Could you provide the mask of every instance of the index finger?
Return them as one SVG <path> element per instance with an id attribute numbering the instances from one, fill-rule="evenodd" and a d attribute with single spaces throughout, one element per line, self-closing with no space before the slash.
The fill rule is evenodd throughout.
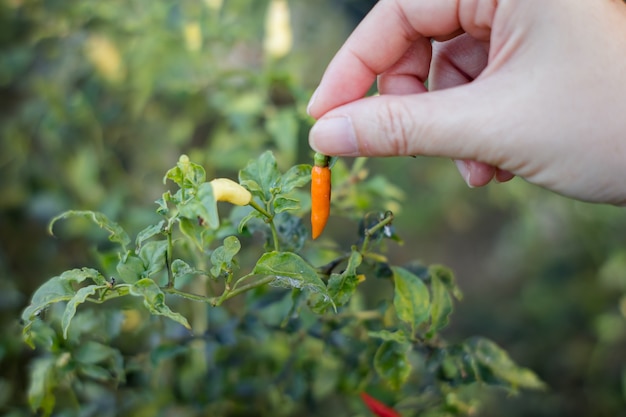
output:
<path id="1" fill-rule="evenodd" d="M 422 38 L 444 37 L 468 28 L 463 28 L 461 20 L 466 15 L 487 17 L 487 26 L 490 26 L 497 2 L 490 0 L 380 0 L 353 32 L 329 64 L 315 93 L 311 100 L 308 110 L 311 116 L 318 118 L 333 108 L 361 98 L 366 94 L 378 75 L 393 66 L 415 42 Z M 430 61 L 430 54 L 415 58 Z"/>

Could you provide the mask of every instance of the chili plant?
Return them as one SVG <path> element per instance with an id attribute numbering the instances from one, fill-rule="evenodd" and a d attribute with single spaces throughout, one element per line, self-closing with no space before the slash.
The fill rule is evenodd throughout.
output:
<path id="1" fill-rule="evenodd" d="M 393 264 L 387 253 L 388 247 L 402 243 L 393 226 L 394 214 L 387 210 L 373 211 L 349 202 L 354 190 L 367 190 L 368 177 L 362 168 L 365 159 L 357 159 L 351 169 L 339 160 L 334 171 L 334 206 L 355 221 L 355 237 L 342 244 L 330 241 L 328 235 L 313 242 L 305 218 L 312 204 L 304 187 L 311 181 L 312 165 L 301 164 L 281 173 L 272 153 L 268 151 L 239 171 L 238 182 L 223 178 L 207 180 L 204 168 L 183 155 L 163 179 L 168 188 L 156 202 L 159 220 L 136 233 L 133 240 L 123 227 L 102 213 L 90 211 L 66 211 L 50 221 L 51 233 L 60 221 L 85 217 L 107 233 L 110 244 L 98 250 L 95 265 L 69 270 L 49 279 L 33 295 L 22 316 L 24 340 L 40 354 L 32 365 L 29 398 L 32 408 L 47 416 L 60 409 L 70 414 L 91 407 L 101 415 L 135 415 L 142 413 L 174 412 L 178 415 L 324 415 L 331 409 L 343 415 L 360 415 L 451 416 L 471 414 L 479 404 L 479 391 L 496 386 L 512 394 L 519 389 L 543 389 L 545 384 L 530 370 L 517 366 L 505 351 L 489 340 L 481 337 L 449 342 L 441 334 L 449 322 L 455 300 L 463 299 L 452 270 L 442 265 L 424 265 L 409 259 L 401 265 Z"/>

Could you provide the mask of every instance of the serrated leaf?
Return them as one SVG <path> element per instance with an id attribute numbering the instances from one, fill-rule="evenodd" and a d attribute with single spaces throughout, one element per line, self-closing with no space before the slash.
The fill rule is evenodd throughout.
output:
<path id="1" fill-rule="evenodd" d="M 392 390 L 400 390 L 410 375 L 412 367 L 408 359 L 408 352 L 411 346 L 406 343 L 398 343 L 394 341 L 384 341 L 376 352 L 374 359 L 374 367 L 376 371 L 387 383 Z"/>
<path id="2" fill-rule="evenodd" d="M 191 329 L 190 325 L 185 317 L 178 313 L 173 312 L 165 303 L 165 295 L 154 281 L 148 278 L 143 278 L 129 288 L 129 293 L 134 296 L 141 296 L 144 300 L 144 306 L 149 310 L 151 314 L 165 316 L 183 325 L 188 329 Z"/>
<path id="3" fill-rule="evenodd" d="M 306 289 L 322 295 L 325 297 L 329 297 L 326 287 L 314 268 L 298 255 L 291 252 L 276 252 L 274 251 L 263 254 L 257 263 L 253 271 L 253 274 L 275 276 L 275 281 L 271 284 L 278 286 L 289 288 Z"/>
<path id="4" fill-rule="evenodd" d="M 76 313 L 78 305 L 84 303 L 88 297 L 95 294 L 98 289 L 106 288 L 105 286 L 97 285 L 90 285 L 79 289 L 75 294 L 68 302 L 64 311 L 62 318 L 62 326 L 63 336 L 66 340 L 68 331 L 71 321 Z"/>
<path id="5" fill-rule="evenodd" d="M 398 267 L 392 267 L 394 282 L 394 306 L 399 319 L 410 325 L 413 330 L 429 318 L 430 306 L 430 296 L 427 288 L 420 278 L 405 269 Z"/>
<path id="6" fill-rule="evenodd" d="M 138 234 L 136 238 L 135 244 L 137 248 L 142 246 L 143 242 L 163 232 L 163 228 L 165 224 L 165 220 L 162 220 L 155 225 L 151 225 L 145 228 L 140 232 Z"/>
<path id="7" fill-rule="evenodd" d="M 447 326 L 449 321 L 449 317 L 453 310 L 452 299 L 445 284 L 441 280 L 438 275 L 431 275 L 431 288 L 432 298 L 430 316 L 431 314 L 431 328 L 429 332 L 429 337 L 431 337 L 437 332 Z"/>
<path id="8" fill-rule="evenodd" d="M 283 174 L 280 180 L 281 192 L 286 194 L 296 188 L 300 188 L 310 182 L 312 169 L 311 165 L 305 164 L 301 164 L 293 166 Z"/>
<path id="9" fill-rule="evenodd" d="M 83 217 L 91 220 L 100 228 L 109 232 L 109 240 L 120 244 L 125 252 L 127 247 L 130 243 L 131 239 L 121 226 L 115 222 L 111 220 L 105 215 L 103 213 L 86 210 L 87 211 L 71 210 L 60 214 L 52 219 L 49 224 L 48 229 L 49 233 L 53 235 L 53 228 L 55 223 L 60 220 L 75 217 Z"/>
<path id="10" fill-rule="evenodd" d="M 271 200 L 274 191 L 279 183 L 280 175 L 275 158 L 271 151 L 266 151 L 256 160 L 250 161 L 246 167 L 239 171 L 239 183 L 247 188 L 255 195 L 259 197 L 262 201 L 267 202 Z"/>
<path id="11" fill-rule="evenodd" d="M 235 265 L 233 261 L 234 256 L 241 250 L 241 244 L 235 236 L 228 236 L 223 240 L 223 245 L 216 248 L 212 253 L 210 258 L 212 266 L 210 270 L 211 274 L 216 278 L 224 271 L 228 272 L 228 271 L 232 270 Z"/>

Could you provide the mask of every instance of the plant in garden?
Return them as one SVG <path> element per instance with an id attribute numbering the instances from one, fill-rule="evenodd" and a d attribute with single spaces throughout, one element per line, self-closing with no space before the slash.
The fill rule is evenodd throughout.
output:
<path id="1" fill-rule="evenodd" d="M 303 219 L 310 208 L 321 211 L 313 183 L 311 203 L 302 188 L 313 179 L 315 167 L 303 163 L 280 173 L 274 155 L 268 151 L 239 171 L 239 182 L 223 178 L 207 180 L 204 168 L 183 155 L 164 178 L 176 188 L 164 192 L 156 203 L 160 220 L 138 232 L 133 240 L 121 226 L 100 212 L 68 211 L 51 220 L 50 231 L 62 219 L 87 218 L 106 231 L 112 246 L 98 250 L 99 267 L 74 268 L 48 280 L 33 295 L 30 305 L 22 312 L 24 341 L 42 352 L 32 366 L 29 399 L 32 407 L 49 416 L 57 408 L 74 408 L 92 398 L 116 398 L 98 411 L 123 416 L 169 408 L 182 415 L 311 415 L 330 406 L 344 413 L 387 415 L 453 416 L 470 414 L 477 406 L 476 388 L 492 386 L 515 392 L 519 389 L 541 389 L 545 384 L 531 371 L 515 364 L 504 350 L 488 339 L 477 337 L 450 344 L 441 335 L 453 311 L 453 299 L 461 300 L 461 292 L 451 271 L 443 265 L 426 266 L 413 261 L 394 266 L 385 253 L 387 245 L 399 240 L 393 227 L 394 213 L 361 207 L 352 197 L 369 189 L 360 158 L 349 169 L 339 160 L 333 173 L 337 191 L 334 204 L 358 223 L 356 238 L 345 246 L 328 240 L 311 241 Z M 165 385 L 175 387 L 172 394 L 159 397 Z M 313 221 L 313 237 L 322 230 Z M 149 392 L 137 388 L 149 385 Z M 329 169 L 326 157 L 322 167 Z M 83 304 L 98 304 L 92 309 Z"/>

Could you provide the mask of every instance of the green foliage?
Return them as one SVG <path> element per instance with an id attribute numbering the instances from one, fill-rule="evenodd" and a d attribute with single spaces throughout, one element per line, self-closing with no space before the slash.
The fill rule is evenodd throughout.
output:
<path id="1" fill-rule="evenodd" d="M 316 267 L 307 259 L 313 246 L 305 243 L 294 247 L 288 234 L 301 233 L 296 229 L 284 231 L 279 239 L 277 220 L 287 215 L 300 220 L 299 201 L 293 193 L 308 183 L 311 168 L 299 165 L 282 174 L 271 152 L 264 152 L 240 171 L 240 180 L 255 196 L 249 204 L 256 216 L 246 215 L 235 230 L 228 221 L 221 221 L 214 195 L 203 168 L 183 155 L 165 177 L 179 188 L 164 193 L 156 208 L 163 218 L 137 232 L 135 250 L 126 249 L 131 240 L 119 225 L 100 213 L 69 211 L 53 218 L 51 226 L 60 219 L 87 217 L 110 234 L 109 239 L 119 245 L 115 270 L 120 274 L 107 280 L 106 273 L 91 268 L 73 269 L 47 281 L 35 292 L 22 317 L 24 340 L 32 347 L 40 347 L 78 368 L 59 366 L 59 359 L 40 359 L 33 368 L 31 377 L 39 379 L 31 385 L 29 397 L 32 408 L 50 416 L 54 410 L 60 382 L 70 378 L 120 386 L 129 378 L 128 358 L 117 348 L 83 333 L 81 327 L 72 325 L 85 314 L 84 303 L 111 304 L 108 311 L 142 316 L 132 299 L 139 298 L 147 314 L 166 318 L 186 329 L 175 331 L 190 342 L 177 348 L 169 347 L 174 340 L 164 336 L 150 355 L 157 365 L 172 367 L 181 357 L 199 367 L 198 373 L 183 367 L 180 384 L 199 384 L 212 372 L 228 372 L 229 363 L 220 364 L 224 369 L 209 367 L 206 351 L 209 332 L 217 332 L 226 356 L 237 352 L 255 339 L 269 343 L 254 360 L 260 364 L 284 363 L 278 375 L 289 384 L 303 384 L 301 393 L 282 391 L 281 384 L 274 387 L 276 395 L 288 395 L 296 405 L 306 393 L 307 362 L 317 360 L 322 351 L 333 371 L 341 371 L 343 380 L 325 381 L 336 388 L 315 394 L 308 401 L 321 404 L 333 397 L 332 391 L 342 392 L 345 410 L 358 410 L 350 399 L 370 385 L 389 390 L 398 401 L 411 392 L 427 392 L 432 398 L 428 411 L 449 409 L 448 397 L 460 387 L 475 383 L 509 389 L 544 389 L 544 385 L 532 371 L 517 366 L 503 350 L 487 339 L 472 339 L 459 345 L 449 345 L 440 336 L 452 312 L 452 296 L 461 297 L 451 270 L 437 264 L 427 269 L 413 263 L 409 269 L 390 265 L 381 251 L 384 240 L 392 237 L 392 213 L 365 213 L 359 240 L 347 253 L 337 248 L 330 263 Z M 393 300 L 369 308 L 360 295 L 359 285 L 367 285 L 368 277 L 382 279 L 393 287 Z M 257 251 L 247 225 L 254 218 L 262 219 L 264 227 L 254 227 L 255 233 L 263 234 L 266 249 L 252 265 L 241 263 Z M 247 388 L 262 413 L 276 414 L 276 405 L 267 401 L 264 385 Z M 204 309 L 200 316 L 192 314 L 182 301 L 206 304 L 219 319 L 217 327 L 207 326 Z M 229 394 L 205 400 L 206 410 L 227 410 L 231 413 Z M 41 313 L 61 307 L 59 334 L 54 320 L 41 321 Z M 234 298 L 245 294 L 243 311 L 228 309 Z M 373 259 L 388 266 L 371 271 L 365 259 Z M 142 367 L 136 370 L 149 379 L 153 371 Z M 288 211 L 281 202 L 288 197 L 295 202 Z M 288 346 L 297 341 L 302 347 L 290 354 Z M 190 230 L 190 219 L 217 219 L 213 221 L 196 221 Z M 416 407 L 406 413 L 419 414 L 425 410 Z M 171 309 L 175 304 L 188 315 Z M 458 411 L 464 402 L 457 398 Z M 123 323 L 113 333 L 120 333 Z M 219 385 L 229 386 L 225 379 Z"/>
<path id="2" fill-rule="evenodd" d="M 327 233 L 312 245 L 305 216 L 311 204 L 305 187 L 312 157 L 305 138 L 312 121 L 304 114 L 307 101 L 326 63 L 359 17 L 346 15 L 372 6 L 373 1 L 287 1 L 292 25 L 274 25 L 266 14 L 272 1 L 245 2 L 216 0 L 107 2 L 7 1 L 0 1 L 0 324 L 0 415 L 31 416 L 31 407 L 63 416 L 174 415 L 369 415 L 357 395 L 365 389 L 405 415 L 559 416 L 622 415 L 626 398 L 626 311 L 624 238 L 626 226 L 622 209 L 575 203 L 543 192 L 519 180 L 469 191 L 448 162 L 430 158 L 333 159 L 333 206 Z M 250 162 L 256 185 L 279 178 L 273 189 L 254 198 L 258 207 L 234 207 L 212 200 L 206 178 L 233 177 Z M 394 272 L 397 267 L 412 273 L 427 287 L 430 306 L 427 318 L 414 328 L 399 318 L 394 306 Z M 315 270 L 327 292 L 283 287 L 304 284 L 302 280 L 251 274 L 259 260 L 271 252 L 294 254 Z M 291 28 L 291 48 L 285 56 L 266 46 L 270 27 Z M 505 357 L 509 356 L 537 371 L 551 390 L 514 396 L 500 394 L 542 385 Z M 445 264 L 459 273 L 464 300 L 449 267 L 406 262 L 416 258 Z M 177 162 L 163 188 L 160 180 L 183 152 L 192 160 Z M 466 338 L 473 333 L 488 336 L 510 351 L 510 356 L 484 338 Z M 271 149 L 274 160 L 256 158 Z M 46 234 L 46 225 L 54 226 L 55 239 Z M 219 300 L 228 286 L 232 297 Z M 182 169 L 191 169 L 185 185 Z"/>

